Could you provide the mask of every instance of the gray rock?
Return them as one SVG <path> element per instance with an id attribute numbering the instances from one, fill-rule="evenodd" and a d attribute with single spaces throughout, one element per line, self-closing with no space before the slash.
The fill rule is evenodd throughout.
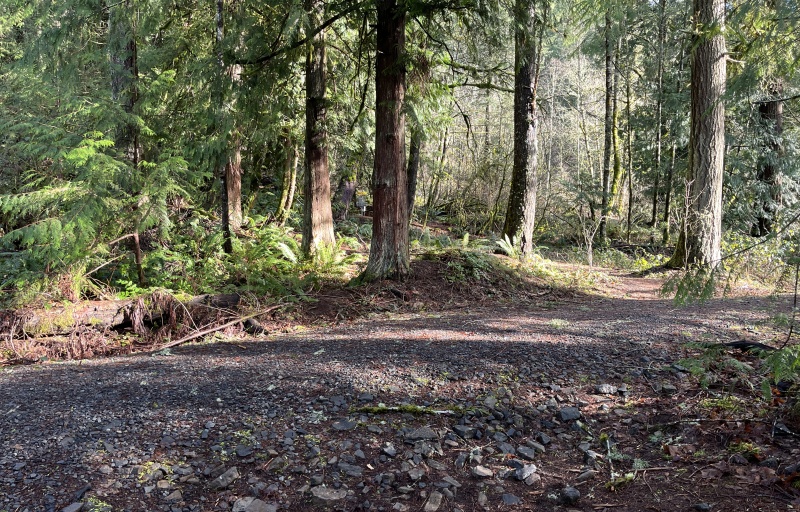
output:
<path id="1" fill-rule="evenodd" d="M 397 453 L 397 451 L 393 444 L 389 443 L 390 444 L 385 445 L 381 450 L 382 453 L 391 458 L 392 458 L 396 457 Z"/>
<path id="2" fill-rule="evenodd" d="M 340 461 L 337 466 L 339 470 L 343 472 L 347 475 L 353 477 L 361 477 L 363 473 L 363 469 L 359 466 L 353 465 Z"/>
<path id="3" fill-rule="evenodd" d="M 478 477 L 485 478 L 492 477 L 494 474 L 491 469 L 479 465 L 472 469 L 472 474 Z"/>
<path id="4" fill-rule="evenodd" d="M 497 447 L 502 453 L 514 455 L 516 452 L 515 448 L 510 444 L 505 442 L 501 442 L 503 443 L 498 443 Z"/>
<path id="5" fill-rule="evenodd" d="M 581 413 L 577 407 L 565 407 L 560 410 L 558 414 L 559 416 L 559 420 L 563 422 L 569 421 L 576 420 L 581 418 Z"/>
<path id="6" fill-rule="evenodd" d="M 347 491 L 343 489 L 334 489 L 323 486 L 319 486 L 309 489 L 312 496 L 312 504 L 319 506 L 331 506 L 344 499 L 347 495 Z"/>
<path id="7" fill-rule="evenodd" d="M 171 493 L 167 496 L 165 497 L 165 501 L 169 503 L 175 503 L 180 501 L 183 499 L 182 494 L 180 490 L 175 490 L 175 491 Z"/>
<path id="8" fill-rule="evenodd" d="M 456 488 L 460 488 L 462 486 L 461 485 L 457 480 L 452 477 L 448 475 L 443 478 L 444 483 L 445 482 L 451 486 Z"/>
<path id="9" fill-rule="evenodd" d="M 584 453 L 584 463 L 593 468 L 596 466 L 598 458 L 602 457 L 600 454 L 592 450 L 586 450 Z"/>
<path id="10" fill-rule="evenodd" d="M 276 512 L 277 508 L 275 505 L 268 504 L 261 500 L 253 497 L 246 497 L 238 500 L 233 504 L 232 512 Z"/>
<path id="11" fill-rule="evenodd" d="M 496 406 L 498 401 L 496 397 L 490 395 L 484 400 L 484 404 L 491 409 L 492 409 Z"/>
<path id="12" fill-rule="evenodd" d="M 424 469 L 420 467 L 411 468 L 408 472 L 409 477 L 414 481 L 419 480 L 423 477 L 426 473 Z"/>
<path id="13" fill-rule="evenodd" d="M 543 445 L 547 445 L 551 442 L 551 438 L 546 434 L 542 432 L 541 432 L 537 434 L 537 440 Z"/>
<path id="14" fill-rule="evenodd" d="M 428 500 L 424 507 L 424 512 L 436 512 L 441 505 L 443 498 L 443 494 L 437 491 L 433 491 L 430 495 Z"/>
<path id="15" fill-rule="evenodd" d="M 531 461 L 535 459 L 536 451 L 535 449 L 525 446 L 521 446 L 517 448 L 517 454 L 524 459 Z"/>
<path id="16" fill-rule="evenodd" d="M 537 473 L 533 473 L 524 480 L 524 483 L 529 486 L 534 486 L 538 487 L 541 484 L 542 480 L 542 476 Z"/>
<path id="17" fill-rule="evenodd" d="M 671 395 L 675 394 L 679 391 L 678 390 L 674 385 L 667 383 L 662 385 L 661 392 L 664 394 Z"/>
<path id="18" fill-rule="evenodd" d="M 209 485 L 212 490 L 221 490 L 226 488 L 232 484 L 236 480 L 241 477 L 236 467 L 232 467 L 213 480 Z"/>
<path id="19" fill-rule="evenodd" d="M 517 480 L 524 481 L 532 475 L 537 472 L 537 466 L 532 464 L 528 464 L 520 468 L 515 471 L 514 475 Z"/>
<path id="20" fill-rule="evenodd" d="M 62 512 L 79 512 L 83 507 L 83 503 L 73 503 L 62 509 Z"/>
<path id="21" fill-rule="evenodd" d="M 517 505 L 521 504 L 521 502 L 520 498 L 512 494 L 508 493 L 504 493 L 502 496 L 502 500 L 505 505 L 514 506 L 512 505 Z"/>
<path id="22" fill-rule="evenodd" d="M 462 425 L 455 425 L 452 430 L 458 435 L 464 439 L 467 440 L 474 438 L 476 431 L 475 427 L 471 427 Z"/>
<path id="23" fill-rule="evenodd" d="M 601 384 L 594 387 L 597 394 L 607 394 L 612 395 L 617 393 L 618 389 L 617 387 L 610 384 Z"/>
<path id="24" fill-rule="evenodd" d="M 254 450 L 250 447 L 245 445 L 238 445 L 236 448 L 236 452 L 237 456 L 242 457 L 246 457 L 253 454 Z"/>
<path id="25" fill-rule="evenodd" d="M 699 511 L 702 512 L 707 512 L 711 510 L 711 506 L 709 504 L 705 503 L 698 503 L 693 506 L 694 509 Z"/>
<path id="26" fill-rule="evenodd" d="M 561 503 L 568 505 L 572 505 L 576 504 L 579 500 L 581 496 L 580 491 L 573 487 L 569 486 L 564 488 L 561 492 Z"/>
<path id="27" fill-rule="evenodd" d="M 576 478 L 576 482 L 579 483 L 592 479 L 597 475 L 597 471 L 593 470 L 587 470 L 582 473 Z"/>
<path id="28" fill-rule="evenodd" d="M 529 440 L 527 443 L 527 445 L 535 450 L 540 453 L 544 453 L 546 450 L 544 444 L 545 446 L 546 442 L 541 444 L 535 441 Z M 549 443 L 549 439 L 548 437 L 548 441 Z"/>
<path id="29" fill-rule="evenodd" d="M 333 423 L 332 426 L 333 429 L 339 431 L 347 431 L 352 430 L 356 428 L 358 424 L 356 421 L 346 420 L 340 420 Z"/>
<path id="30" fill-rule="evenodd" d="M 438 434 L 429 427 L 425 426 L 417 429 L 412 432 L 406 436 L 406 441 L 414 442 L 418 441 L 433 440 L 438 440 Z"/>

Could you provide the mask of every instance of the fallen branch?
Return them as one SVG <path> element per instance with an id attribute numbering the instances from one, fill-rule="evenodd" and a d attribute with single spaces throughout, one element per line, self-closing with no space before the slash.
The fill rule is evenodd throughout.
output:
<path id="1" fill-rule="evenodd" d="M 362 407 L 355 410 L 355 412 L 377 414 L 398 413 L 407 413 L 417 415 L 427 414 L 432 415 L 453 415 L 456 413 L 451 410 L 438 410 L 425 407 L 410 405 L 404 406 L 377 406 L 379 407 L 370 406 Z"/>
<path id="2" fill-rule="evenodd" d="M 277 309 L 284 305 L 279 304 L 258 312 L 238 318 L 227 323 L 203 330 L 194 333 L 174 341 L 165 344 L 149 352 L 155 352 L 176 346 L 189 341 L 193 340 L 211 333 L 219 331 L 231 326 L 245 321 Z"/>

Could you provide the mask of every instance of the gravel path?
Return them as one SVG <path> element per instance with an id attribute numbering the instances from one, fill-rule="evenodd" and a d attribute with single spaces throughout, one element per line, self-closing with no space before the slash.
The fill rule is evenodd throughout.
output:
<path id="1" fill-rule="evenodd" d="M 721 445 L 704 447 L 709 459 L 666 460 L 658 433 L 702 440 L 710 433 L 694 425 L 678 433 L 661 426 L 681 419 L 681 404 L 703 392 L 677 362 L 684 354 L 683 342 L 758 338 L 758 322 L 774 314 L 776 302 L 756 297 L 720 300 L 701 307 L 679 309 L 657 295 L 658 281 L 620 276 L 608 285 L 612 296 L 582 296 L 526 308 L 505 304 L 496 307 L 389 315 L 257 341 L 212 342 L 175 348 L 165 353 L 19 367 L 0 372 L 0 511 L 271 511 L 324 509 L 393 511 L 564 510 L 665 510 L 784 510 L 793 496 L 774 491 L 775 478 L 800 460 L 800 450 L 778 439 L 767 449 L 775 463 L 746 465 L 717 473 L 690 473 L 720 460 Z M 624 474 L 635 475 L 630 483 L 610 493 L 605 484 Z M 755 483 L 740 483 L 755 472 L 765 477 Z"/>

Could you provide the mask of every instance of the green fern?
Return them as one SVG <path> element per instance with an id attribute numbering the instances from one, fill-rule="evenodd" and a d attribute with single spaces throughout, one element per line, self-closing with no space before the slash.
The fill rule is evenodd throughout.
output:
<path id="1" fill-rule="evenodd" d="M 514 236 L 513 238 L 509 239 L 508 235 L 504 235 L 503 239 L 495 241 L 502 252 L 511 258 L 520 258 L 519 240 L 518 236 Z"/>

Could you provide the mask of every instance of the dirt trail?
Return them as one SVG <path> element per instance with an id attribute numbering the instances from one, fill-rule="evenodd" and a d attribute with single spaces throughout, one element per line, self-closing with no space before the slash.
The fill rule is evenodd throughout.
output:
<path id="1" fill-rule="evenodd" d="M 657 294 L 661 282 L 616 272 L 598 282 L 598 294 L 544 295 L 535 303 L 462 304 L 440 310 L 403 308 L 352 322 L 263 339 L 186 345 L 158 355 L 141 355 L 13 368 L 0 374 L 0 510 L 81 510 L 248 511 L 329 509 L 350 511 L 609 510 L 784 510 L 798 495 L 791 487 L 800 463 L 796 438 L 774 435 L 775 422 L 791 424 L 771 408 L 765 417 L 752 418 L 756 408 L 749 390 L 734 386 L 728 403 L 724 389 L 703 390 L 677 361 L 688 355 L 685 341 L 726 341 L 745 338 L 771 342 L 765 321 L 786 308 L 785 299 L 749 296 L 714 300 L 707 305 L 679 308 Z M 749 365 L 759 364 L 753 356 L 737 356 Z"/>

